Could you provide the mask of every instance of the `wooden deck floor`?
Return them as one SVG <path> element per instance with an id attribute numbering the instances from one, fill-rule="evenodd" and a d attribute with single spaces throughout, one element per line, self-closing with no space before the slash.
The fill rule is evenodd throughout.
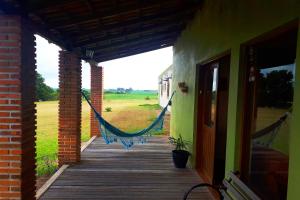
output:
<path id="1" fill-rule="evenodd" d="M 40 199 L 107 199 L 116 200 L 120 199 L 125 200 L 134 199 L 157 200 L 161 199 L 166 200 L 178 200 L 182 199 L 184 192 L 193 185 L 201 182 L 200 178 L 194 170 L 188 169 L 174 169 L 171 156 L 171 148 L 167 141 L 167 137 L 154 137 L 146 144 L 136 145 L 130 150 L 125 150 L 118 144 L 106 145 L 101 138 L 95 140 L 86 148 L 82 154 L 82 160 L 80 164 L 72 166 L 65 170 L 61 176 L 56 180 Z M 213 199 L 206 188 L 193 193 L 192 199 Z"/>

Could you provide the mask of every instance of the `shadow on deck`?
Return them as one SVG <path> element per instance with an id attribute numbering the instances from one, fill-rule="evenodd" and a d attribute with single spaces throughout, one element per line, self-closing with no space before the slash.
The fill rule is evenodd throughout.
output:
<path id="1" fill-rule="evenodd" d="M 167 142 L 167 137 L 153 137 L 145 144 L 140 144 L 136 145 L 130 150 L 126 150 L 119 144 L 106 145 L 101 137 L 95 140 L 82 152 L 81 163 L 67 168 L 43 195 L 40 199 L 120 199 L 124 200 L 135 199 L 149 199 L 181 200 L 185 192 L 193 185 L 202 182 L 201 178 L 197 174 L 193 169 L 177 169 L 173 167 L 171 152 L 171 147 Z M 192 199 L 212 199 L 210 194 L 207 189 L 204 189 L 193 193 Z"/>

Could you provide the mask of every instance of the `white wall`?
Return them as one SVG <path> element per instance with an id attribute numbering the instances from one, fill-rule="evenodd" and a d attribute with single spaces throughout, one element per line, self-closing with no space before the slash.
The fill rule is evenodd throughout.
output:
<path id="1" fill-rule="evenodd" d="M 158 90 L 159 96 L 159 103 L 161 107 L 165 107 L 167 104 L 172 94 L 172 78 L 169 77 L 172 77 L 172 69 L 169 69 L 162 74 L 159 79 L 160 84 L 159 85 L 159 92 Z M 167 110 L 171 112 L 171 106 L 169 106 Z"/>

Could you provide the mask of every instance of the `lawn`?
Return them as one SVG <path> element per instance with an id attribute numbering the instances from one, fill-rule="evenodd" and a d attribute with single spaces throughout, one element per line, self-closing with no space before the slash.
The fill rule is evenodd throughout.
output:
<path id="1" fill-rule="evenodd" d="M 153 99 L 157 99 L 157 93 L 149 92 L 144 92 L 140 91 L 142 92 L 136 92 L 128 94 L 121 94 L 111 93 L 105 94 L 104 99 L 107 100 L 145 100 L 147 97 L 153 100 Z"/>
<path id="2" fill-rule="evenodd" d="M 156 117 L 159 112 L 160 108 L 157 104 L 158 101 L 156 93 L 135 93 L 133 94 L 105 94 L 104 99 L 103 114 L 104 118 L 119 128 L 129 132 L 142 129 L 148 126 Z M 57 149 L 58 145 L 57 141 L 58 127 L 58 101 L 49 101 L 47 102 L 37 102 L 37 172 L 39 176 L 55 171 L 57 167 L 56 161 Z M 83 142 L 87 141 L 89 139 L 90 123 L 90 109 L 86 101 L 83 101 L 82 108 L 82 133 L 81 138 Z M 105 112 L 105 107 L 111 107 L 112 111 L 110 112 Z"/>

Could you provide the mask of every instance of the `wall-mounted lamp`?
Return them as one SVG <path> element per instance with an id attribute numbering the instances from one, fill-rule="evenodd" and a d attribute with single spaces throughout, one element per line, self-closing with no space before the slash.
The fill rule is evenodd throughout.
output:
<path id="1" fill-rule="evenodd" d="M 179 81 L 178 86 L 181 91 L 181 92 L 186 93 L 188 92 L 188 87 L 185 82 L 180 82 Z"/>

